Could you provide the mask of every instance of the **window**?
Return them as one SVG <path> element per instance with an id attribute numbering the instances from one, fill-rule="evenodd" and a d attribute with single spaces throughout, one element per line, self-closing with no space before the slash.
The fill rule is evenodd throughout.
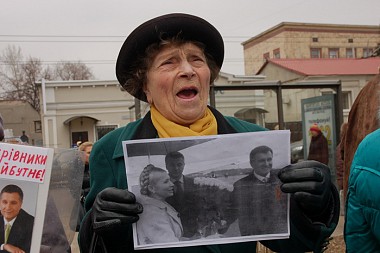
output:
<path id="1" fill-rule="evenodd" d="M 373 52 L 373 48 L 363 48 L 363 57 L 370 57 L 371 56 Z"/>
<path id="2" fill-rule="evenodd" d="M 337 48 L 329 48 L 328 52 L 329 54 L 329 58 L 339 58 L 339 49 Z"/>
<path id="3" fill-rule="evenodd" d="M 318 42 L 318 38 L 317 37 L 313 37 L 312 40 L 312 42 Z"/>
<path id="4" fill-rule="evenodd" d="M 343 109 L 350 109 L 351 103 L 351 91 L 343 91 L 342 93 L 342 97 Z"/>
<path id="5" fill-rule="evenodd" d="M 37 133 L 41 133 L 42 131 L 42 126 L 41 121 L 34 121 L 34 126 L 36 134 Z"/>
<path id="6" fill-rule="evenodd" d="M 117 125 L 105 125 L 103 126 L 96 126 L 96 131 L 98 140 L 108 133 L 117 128 Z"/>
<path id="7" fill-rule="evenodd" d="M 321 49 L 319 48 L 312 48 L 310 49 L 311 57 L 312 58 L 321 58 Z"/>
<path id="8" fill-rule="evenodd" d="M 346 48 L 346 58 L 355 58 L 356 56 L 356 52 L 355 48 Z"/>
<path id="9" fill-rule="evenodd" d="M 280 58 L 280 49 L 278 48 L 274 50 L 273 51 L 273 58 L 278 59 Z"/>
<path id="10" fill-rule="evenodd" d="M 348 41 L 348 43 L 353 43 L 353 39 L 351 38 L 349 38 Z"/>
<path id="11" fill-rule="evenodd" d="M 82 131 L 80 132 L 73 132 L 71 133 L 72 143 L 72 147 L 75 147 L 80 145 L 80 143 L 81 143 L 85 142 L 89 140 L 88 135 L 88 131 Z M 79 142 L 79 145 L 78 143 Z"/>
<path id="12" fill-rule="evenodd" d="M 341 109 L 350 109 L 352 98 L 351 91 L 342 91 L 342 104 L 343 108 Z M 332 94 L 336 94 L 332 91 L 322 91 L 321 93 L 322 97 L 324 95 Z"/>
<path id="13" fill-rule="evenodd" d="M 267 53 L 264 53 L 263 56 L 264 61 L 268 59 L 269 59 L 270 55 L 268 51 Z"/>

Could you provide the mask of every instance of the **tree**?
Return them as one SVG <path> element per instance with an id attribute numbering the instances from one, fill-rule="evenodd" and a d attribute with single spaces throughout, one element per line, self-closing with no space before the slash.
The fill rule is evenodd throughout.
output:
<path id="1" fill-rule="evenodd" d="M 67 62 L 60 62 L 53 69 L 48 66 L 43 68 L 41 60 L 33 57 L 28 57 L 25 61 L 20 47 L 8 46 L 0 57 L 1 64 L 0 65 L 0 92 L 0 99 L 17 100 L 28 102 L 38 112 L 40 112 L 40 100 L 36 83 L 43 78 L 46 80 L 87 80 L 94 77 L 90 69 L 84 64 L 80 62 L 75 63 Z"/>
<path id="2" fill-rule="evenodd" d="M 25 61 L 20 48 L 16 48 L 15 46 L 8 46 L 4 51 L 4 52 L 0 59 L 3 63 L 0 72 L 1 87 L 5 92 L 1 93 L 1 98 L 4 99 L 25 101 L 31 104 L 31 106 L 39 112 L 40 106 L 40 101 L 38 93 L 38 89 L 36 83 L 40 78 L 45 78 L 43 69 L 42 68 L 42 64 L 40 60 L 36 58 L 30 57 Z"/>
<path id="3" fill-rule="evenodd" d="M 40 60 L 36 58 L 30 58 L 22 65 L 22 69 L 24 76 L 23 87 L 20 87 L 21 92 L 18 93 L 20 99 L 30 103 L 34 109 L 35 108 L 39 113 L 40 105 L 40 100 L 38 92 L 38 88 L 36 84 L 38 80 L 42 77 L 46 79 L 47 77 L 43 75 L 42 65 Z"/>
<path id="4" fill-rule="evenodd" d="M 91 71 L 85 64 L 79 61 L 75 63 L 71 62 L 61 62 L 56 65 L 55 73 L 57 78 L 61 80 L 88 80 L 94 78 L 94 77 Z"/>

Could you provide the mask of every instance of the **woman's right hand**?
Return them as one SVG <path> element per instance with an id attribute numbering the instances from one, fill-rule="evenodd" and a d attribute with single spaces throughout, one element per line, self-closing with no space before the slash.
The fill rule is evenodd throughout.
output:
<path id="1" fill-rule="evenodd" d="M 130 224 L 136 222 L 139 218 L 138 214 L 142 213 L 143 207 L 140 203 L 136 202 L 136 199 L 133 193 L 129 192 L 128 190 L 124 190 L 110 187 L 103 190 L 98 194 L 95 200 L 93 207 L 92 217 L 93 223 L 93 228 L 95 232 L 100 234 L 111 230 L 115 228 L 123 225 Z"/>

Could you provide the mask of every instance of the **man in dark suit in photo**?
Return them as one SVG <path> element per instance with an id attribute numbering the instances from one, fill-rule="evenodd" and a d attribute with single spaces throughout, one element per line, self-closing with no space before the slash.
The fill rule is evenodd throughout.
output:
<path id="1" fill-rule="evenodd" d="M 0 252 L 21 252 L 30 253 L 31 242 L 34 222 L 34 217 L 22 209 L 23 197 L 23 192 L 21 188 L 17 185 L 9 184 L 2 189 L 0 195 L 1 218 L 0 219 L 0 241 L 2 242 Z"/>
<path id="2" fill-rule="evenodd" d="M 283 194 L 280 189 L 279 179 L 277 175 L 279 170 L 272 169 L 273 161 L 273 150 L 267 146 L 260 146 L 253 149 L 250 153 L 250 164 L 253 169 L 252 173 L 242 178 L 234 183 L 234 188 L 232 196 L 233 210 L 233 217 L 238 219 L 239 228 L 242 236 L 251 235 L 256 235 L 280 233 L 285 233 L 287 230 L 286 222 L 287 214 L 287 199 L 286 194 Z"/>
<path id="3" fill-rule="evenodd" d="M 198 203 L 197 198 L 197 188 L 194 183 L 194 179 L 190 177 L 183 175 L 185 164 L 185 159 L 182 153 L 175 151 L 168 153 L 165 157 L 165 164 L 169 174 L 170 178 L 174 185 L 174 195 L 166 200 L 172 206 L 179 212 L 184 231 L 183 236 L 191 238 L 197 233 L 197 227 L 196 220 L 198 216 L 199 208 L 197 208 Z"/>

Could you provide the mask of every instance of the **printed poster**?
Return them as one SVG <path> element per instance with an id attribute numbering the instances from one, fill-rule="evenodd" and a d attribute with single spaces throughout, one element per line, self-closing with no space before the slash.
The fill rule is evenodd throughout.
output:
<path id="1" fill-rule="evenodd" d="M 290 132 L 285 130 L 195 137 L 172 138 L 123 141 L 128 186 L 128 190 L 134 193 L 138 202 L 143 205 L 144 210 L 133 227 L 135 249 L 143 249 L 177 247 L 230 243 L 289 238 L 289 196 L 280 190 L 280 181 L 277 176 L 278 170 L 290 164 Z"/>
<path id="2" fill-rule="evenodd" d="M 0 231 L 3 231 L 0 235 L 1 244 L 6 244 L 23 250 L 26 252 L 39 252 L 40 248 L 44 218 L 54 152 L 53 149 L 4 143 L 0 143 L 0 205 L 1 209 L 0 226 Z M 5 230 L 10 227 L 9 233 Z"/>

